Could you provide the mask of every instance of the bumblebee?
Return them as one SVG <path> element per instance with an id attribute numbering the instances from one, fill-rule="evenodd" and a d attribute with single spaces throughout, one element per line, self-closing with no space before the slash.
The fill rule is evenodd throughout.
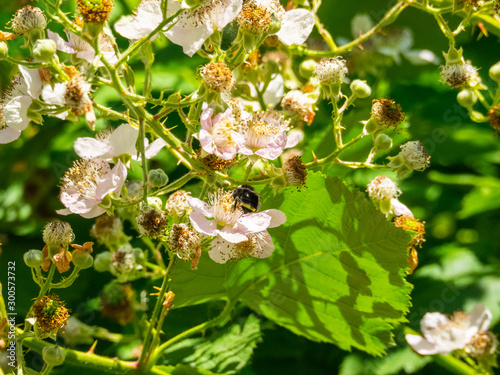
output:
<path id="1" fill-rule="evenodd" d="M 260 205 L 259 199 L 260 195 L 256 192 L 252 186 L 246 185 L 242 185 L 232 191 L 232 196 L 235 201 L 233 211 L 239 207 L 246 214 L 250 213 L 255 212 L 259 209 Z"/>

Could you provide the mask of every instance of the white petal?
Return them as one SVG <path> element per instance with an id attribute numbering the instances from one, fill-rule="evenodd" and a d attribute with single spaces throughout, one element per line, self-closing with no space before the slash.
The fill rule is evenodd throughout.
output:
<path id="1" fill-rule="evenodd" d="M 279 210 L 275 209 L 271 209 L 267 210 L 261 211 L 261 213 L 264 213 L 271 217 L 271 220 L 269 225 L 268 228 L 272 228 L 280 226 L 285 223 L 287 219 L 285 213 Z"/>
<path id="2" fill-rule="evenodd" d="M 150 159 L 156 156 L 166 144 L 167 144 L 165 140 L 161 138 L 154 140 L 149 146 L 146 147 L 145 152 L 146 159 Z"/>
<path id="3" fill-rule="evenodd" d="M 138 8 L 135 16 L 128 16 L 122 17 L 114 25 L 116 31 L 125 38 L 134 40 L 143 38 L 152 32 L 163 20 L 160 1 L 153 0 L 151 1 L 142 1 Z"/>
<path id="4" fill-rule="evenodd" d="M 243 0 L 225 0 L 223 6 L 214 6 L 211 17 L 212 24 L 220 31 L 237 17 L 242 8 Z"/>
<path id="5" fill-rule="evenodd" d="M 395 216 L 408 216 L 412 218 L 414 217 L 414 216 L 410 209 L 396 198 L 392 198 L 390 201 Z"/>
<path id="6" fill-rule="evenodd" d="M 449 319 L 444 315 L 440 313 L 435 312 L 431 313 L 426 313 L 422 319 L 420 325 L 421 331 L 428 340 L 429 338 L 427 334 L 429 331 L 429 335 L 431 335 L 431 332 L 438 328 L 446 325 L 449 323 Z"/>
<path id="7" fill-rule="evenodd" d="M 73 213 L 68 209 L 66 208 L 64 209 L 62 209 L 56 210 L 56 213 L 60 215 L 68 215 Z"/>
<path id="8" fill-rule="evenodd" d="M 86 137 L 76 138 L 76 140 L 74 143 L 74 149 L 78 156 L 83 159 L 93 159 L 97 158 L 108 159 L 112 157 L 110 150 L 109 145 L 94 138 Z"/>
<path id="9" fill-rule="evenodd" d="M 208 253 L 211 259 L 217 263 L 222 264 L 226 263 L 227 261 L 233 259 L 230 255 L 233 244 L 229 243 L 226 241 L 218 237 L 212 241 L 211 245 L 211 249 Z"/>
<path id="10" fill-rule="evenodd" d="M 102 207 L 96 206 L 94 206 L 89 212 L 81 214 L 80 215 L 85 218 L 89 219 L 94 218 L 103 214 L 105 211 Z"/>
<path id="11" fill-rule="evenodd" d="M 76 53 L 76 57 L 88 61 L 86 62 L 92 63 L 94 59 L 95 55 L 95 53 L 92 49 L 92 51 L 81 51 Z"/>
<path id="12" fill-rule="evenodd" d="M 115 193 L 119 194 L 122 188 L 127 176 L 127 169 L 123 163 L 120 160 L 113 168 L 100 182 L 97 187 L 96 191 L 96 195 L 97 199 L 102 200 L 106 195 L 114 192 Z"/>
<path id="13" fill-rule="evenodd" d="M 254 251 L 251 256 L 258 258 L 263 259 L 261 258 L 266 258 L 272 255 L 273 252 L 275 247 L 271 237 L 267 231 L 261 232 L 262 236 L 263 237 L 259 237 L 257 240 L 261 248 L 261 252 Z"/>
<path id="14" fill-rule="evenodd" d="M 32 98 L 28 96 L 18 96 L 11 99 L 8 103 L 4 105 L 4 110 L 3 114 L 6 125 L 13 129 L 20 131 L 24 130 L 29 124 L 30 120 L 27 115 L 28 109 L 32 102 Z"/>
<path id="15" fill-rule="evenodd" d="M 71 47 L 69 43 L 67 42 L 58 34 L 49 30 L 47 30 L 48 37 L 54 41 L 56 42 L 56 49 L 62 52 L 73 54 L 77 52 L 77 50 Z"/>
<path id="16" fill-rule="evenodd" d="M 305 9 L 294 9 L 286 12 L 279 31 L 277 34 L 279 40 L 286 45 L 295 45 L 304 43 L 309 36 L 314 26 L 314 18 L 313 14 Z"/>
<path id="17" fill-rule="evenodd" d="M 282 98 L 284 94 L 284 80 L 282 74 L 277 74 L 270 82 L 266 90 L 263 95 L 264 102 L 268 105 L 275 105 L 281 102 Z"/>
<path id="18" fill-rule="evenodd" d="M 19 64 L 19 69 L 26 83 L 28 92 L 27 92 L 31 97 L 36 99 L 40 96 L 42 84 L 40 75 L 38 69 L 29 69 Z"/>
<path id="19" fill-rule="evenodd" d="M 482 304 L 477 304 L 474 308 L 470 314 L 471 316 L 471 320 L 469 328 L 467 331 L 467 336 L 469 339 L 477 333 L 479 332 L 488 330 L 492 317 L 492 313 Z"/>
<path id="20" fill-rule="evenodd" d="M 0 144 L 4 144 L 9 143 L 19 138 L 21 133 L 21 131 L 16 130 L 9 127 L 6 128 L 1 130 L 0 131 Z"/>
<path id="21" fill-rule="evenodd" d="M 56 83 L 53 88 L 48 84 L 43 87 L 41 95 L 44 102 L 48 104 L 55 105 L 64 106 L 65 102 L 64 96 L 66 89 L 66 84 L 62 83 Z"/>
<path id="22" fill-rule="evenodd" d="M 136 147 L 136 143 L 138 136 L 139 131 L 128 124 L 122 124 L 112 132 L 108 139 L 113 156 L 119 156 L 123 154 L 135 155 L 137 154 Z"/>
<path id="23" fill-rule="evenodd" d="M 179 16 L 179 21 L 169 30 L 164 33 L 167 38 L 172 42 L 178 45 L 182 46 L 184 53 L 191 57 L 200 49 L 204 42 L 214 31 L 211 24 L 198 22 L 195 17 L 191 17 L 185 12 Z"/>
<path id="24" fill-rule="evenodd" d="M 424 355 L 430 355 L 437 354 L 438 352 L 437 348 L 434 344 L 430 343 L 424 338 L 422 336 L 416 335 L 407 334 L 405 337 L 408 343 L 412 348 L 415 351 L 419 354 Z"/>

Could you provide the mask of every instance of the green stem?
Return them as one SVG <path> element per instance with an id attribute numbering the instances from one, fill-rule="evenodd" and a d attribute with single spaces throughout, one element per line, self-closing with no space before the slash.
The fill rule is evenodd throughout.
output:
<path id="1" fill-rule="evenodd" d="M 78 278 L 80 269 L 82 268 L 76 267 L 72 271 L 71 275 L 67 278 L 58 283 L 53 284 L 52 283 L 51 288 L 56 289 L 66 288 L 72 285 L 74 281 Z"/>
<path id="2" fill-rule="evenodd" d="M 462 375 L 477 375 L 478 373 L 477 371 L 459 359 L 450 355 L 445 356 L 441 355 L 437 355 L 433 357 L 436 363 L 437 363 L 442 367 L 450 371 L 455 374 Z"/>
<path id="3" fill-rule="evenodd" d="M 202 200 L 204 199 L 209 189 L 209 184 L 206 182 L 204 182 L 202 189 L 199 196 L 199 199 Z"/>
<path id="4" fill-rule="evenodd" d="M 144 118 L 140 116 L 139 121 L 138 147 L 141 157 L 143 176 L 143 200 L 147 205 L 148 190 L 149 192 L 148 183 L 148 171 L 147 160 L 145 152 L 145 131 Z"/>
<path id="5" fill-rule="evenodd" d="M 50 374 L 54 366 L 49 365 L 48 364 L 40 374 L 41 375 L 46 375 Z"/>
<path id="6" fill-rule="evenodd" d="M 155 365 L 165 350 L 174 344 L 187 338 L 195 334 L 203 331 L 213 326 L 217 325 L 221 323 L 230 316 L 234 303 L 228 301 L 225 307 L 221 313 L 217 317 L 213 319 L 198 325 L 187 330 L 172 338 L 161 345 L 154 351 L 148 364 L 147 370 L 148 369 Z"/>
<path id="7" fill-rule="evenodd" d="M 435 18 L 438 24 L 438 25 L 443 33 L 449 40 L 449 44 L 450 46 L 454 46 L 455 44 L 455 40 L 453 32 L 452 32 L 447 23 L 444 19 L 441 14 L 434 14 Z"/>
<path id="8" fill-rule="evenodd" d="M 197 176 L 197 174 L 191 171 L 186 174 L 170 184 L 156 191 L 154 195 L 160 195 L 167 194 L 173 191 L 175 191 L 183 187 L 189 181 Z"/>
<path id="9" fill-rule="evenodd" d="M 167 290 L 169 284 L 169 280 L 168 275 L 174 263 L 176 258 L 172 255 L 170 258 L 169 264 L 164 277 L 161 288 L 158 294 L 158 298 L 155 305 L 147 332 L 143 342 L 143 347 L 138 364 L 139 368 L 143 367 L 149 357 L 152 349 L 154 349 L 152 345 L 150 347 L 150 342 L 152 339 L 152 335 L 155 324 L 158 322 L 158 317 L 163 307 L 163 299 Z"/>

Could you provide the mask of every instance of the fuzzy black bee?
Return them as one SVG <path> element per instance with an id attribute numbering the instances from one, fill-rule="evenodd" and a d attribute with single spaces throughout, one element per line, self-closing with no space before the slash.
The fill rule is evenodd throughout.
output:
<path id="1" fill-rule="evenodd" d="M 232 191 L 232 196 L 235 202 L 233 210 L 236 210 L 237 207 L 241 208 L 245 214 L 255 212 L 259 209 L 260 205 L 259 199 L 260 195 L 256 192 L 252 186 L 246 185 L 242 185 Z"/>

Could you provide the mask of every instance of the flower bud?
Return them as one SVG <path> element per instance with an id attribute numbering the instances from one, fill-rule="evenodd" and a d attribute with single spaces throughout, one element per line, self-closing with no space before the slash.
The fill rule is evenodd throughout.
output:
<path id="1" fill-rule="evenodd" d="M 457 100 L 460 105 L 468 109 L 471 109 L 477 101 L 478 99 L 476 95 L 473 91 L 466 89 L 464 89 L 457 94 Z"/>
<path id="2" fill-rule="evenodd" d="M 52 61 L 56 53 L 56 44 L 53 40 L 49 39 L 38 39 L 35 43 L 33 50 L 33 56 L 36 60 L 44 62 L 48 62 Z"/>
<path id="3" fill-rule="evenodd" d="M 75 237 L 72 229 L 70 224 L 66 222 L 60 221 L 54 221 L 46 224 L 43 230 L 43 241 L 48 245 L 61 245 L 66 246 L 73 241 Z"/>
<path id="4" fill-rule="evenodd" d="M 94 266 L 95 270 L 99 272 L 103 272 L 110 271 L 110 265 L 112 258 L 112 253 L 107 251 L 97 255 L 94 262 Z"/>
<path id="5" fill-rule="evenodd" d="M 500 62 L 498 62 L 492 66 L 489 71 L 489 75 L 491 79 L 498 83 L 500 83 Z"/>
<path id="6" fill-rule="evenodd" d="M 8 45 L 6 42 L 2 41 L 0 41 L 0 61 L 4 59 L 8 56 Z"/>
<path id="7" fill-rule="evenodd" d="M 31 268 L 35 268 L 40 267 L 42 263 L 44 258 L 42 251 L 32 249 L 25 253 L 23 257 L 24 261 L 27 266 Z"/>
<path id="8" fill-rule="evenodd" d="M 155 170 L 150 170 L 148 176 L 148 180 L 152 187 L 156 187 L 157 188 L 165 186 L 168 183 L 169 179 L 166 173 L 161 169 L 153 169 Z"/>
<path id="9" fill-rule="evenodd" d="M 95 222 L 90 231 L 91 236 L 97 239 L 98 243 L 103 244 L 107 246 L 111 246 L 114 244 L 120 244 L 121 240 L 126 241 L 126 236 L 123 231 L 123 225 L 121 219 L 115 216 L 103 215 L 98 217 Z"/>
<path id="10" fill-rule="evenodd" d="M 305 60 L 300 64 L 299 69 L 299 74 L 305 79 L 310 79 L 315 70 L 318 63 L 311 59 L 307 59 L 309 60 Z"/>
<path id="11" fill-rule="evenodd" d="M 366 98 L 370 96 L 371 94 L 371 89 L 369 85 L 364 81 L 357 79 L 351 83 L 350 87 L 353 95 L 359 98 Z"/>
<path id="12" fill-rule="evenodd" d="M 376 147 L 378 151 L 379 150 L 389 150 L 392 146 L 393 143 L 391 138 L 387 135 L 385 134 L 378 134 L 374 141 L 374 147 Z"/>
<path id="13" fill-rule="evenodd" d="M 72 257 L 73 264 L 77 267 L 81 269 L 86 269 L 92 267 L 93 263 L 93 259 L 92 257 L 89 253 L 83 252 L 79 252 L 77 255 L 73 254 L 73 259 Z"/>
<path id="14" fill-rule="evenodd" d="M 60 347 L 56 345 L 50 345 L 52 346 L 47 346 L 42 349 L 42 357 L 45 362 L 50 366 L 58 366 L 62 364 L 64 362 L 66 354 L 64 350 Z"/>

